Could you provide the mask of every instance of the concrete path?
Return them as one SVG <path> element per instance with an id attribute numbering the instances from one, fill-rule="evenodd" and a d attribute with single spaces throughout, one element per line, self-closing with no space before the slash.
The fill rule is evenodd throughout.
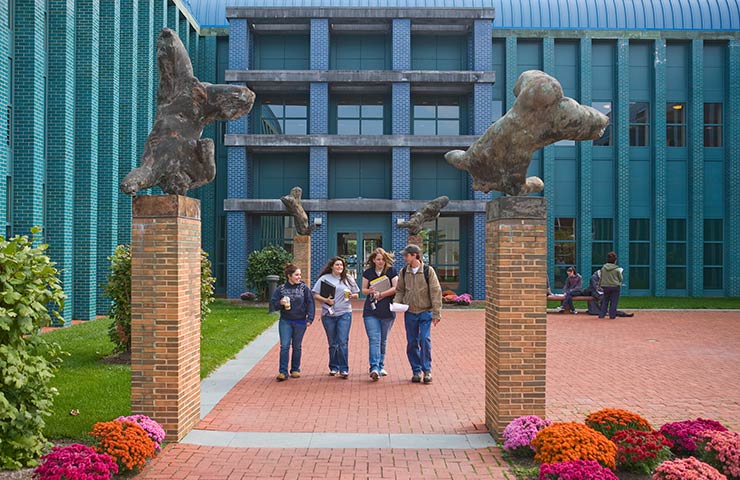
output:
<path id="1" fill-rule="evenodd" d="M 433 329 L 434 383 L 427 385 L 410 383 L 402 317 L 395 325 L 388 341 L 387 368 L 391 375 L 372 383 L 367 374 L 367 343 L 360 311 L 354 313 L 350 342 L 350 379 L 328 377 L 326 339 L 320 322 L 309 328 L 303 344 L 302 378 L 276 383 L 278 357 L 277 328 L 271 328 L 238 356 L 202 383 L 202 422 L 181 443 L 170 445 L 136 478 L 157 479 L 321 478 L 338 479 L 499 479 L 512 478 L 484 424 L 484 310 L 445 310 L 443 322 Z M 601 320 L 585 315 L 548 315 L 548 419 L 582 421 L 587 413 L 606 407 L 624 408 L 642 414 L 657 427 L 666 422 L 699 417 L 718 419 L 734 429 L 740 429 L 740 312 L 639 312 L 633 319 Z"/>

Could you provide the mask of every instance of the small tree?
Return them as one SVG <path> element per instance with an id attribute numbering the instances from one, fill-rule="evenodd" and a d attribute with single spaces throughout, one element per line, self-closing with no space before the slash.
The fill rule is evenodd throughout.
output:
<path id="1" fill-rule="evenodd" d="M 266 275 L 277 275 L 282 278 L 284 268 L 286 264 L 293 261 L 293 256 L 282 247 L 274 245 L 269 245 L 260 250 L 253 251 L 248 258 L 248 265 L 246 273 L 247 287 L 252 288 L 259 297 L 263 300 L 267 298 L 267 283 L 265 279 Z"/>
<path id="2" fill-rule="evenodd" d="M 113 255 L 109 257 L 110 262 L 108 282 L 104 287 L 105 292 L 111 300 L 111 307 L 108 315 L 114 320 L 109 328 L 109 337 L 116 346 L 116 351 L 130 351 L 131 347 L 131 254 L 129 245 L 119 245 L 115 250 Z M 209 305 L 215 300 L 213 295 L 215 278 L 211 274 L 211 263 L 206 252 L 201 249 L 200 301 L 201 321 L 205 320 L 210 311 Z"/>
<path id="3" fill-rule="evenodd" d="M 65 296 L 54 264 L 45 253 L 47 245 L 34 245 L 35 236 L 42 230 L 35 226 L 31 231 L 34 236 L 33 241 L 26 236 L 16 236 L 9 241 L 0 235 L 0 440 L 0 469 L 15 469 L 36 464 L 48 442 L 42 434 L 45 424 L 44 417 L 52 414 L 53 397 L 59 392 L 48 385 L 59 366 L 62 353 L 58 344 L 45 341 L 38 329 L 49 324 L 52 316 L 63 322 L 58 312 L 63 306 Z M 52 306 L 51 313 L 47 307 Z"/>

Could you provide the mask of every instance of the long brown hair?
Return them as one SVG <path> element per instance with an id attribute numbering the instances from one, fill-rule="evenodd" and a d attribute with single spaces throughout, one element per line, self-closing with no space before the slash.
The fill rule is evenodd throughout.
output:
<path id="1" fill-rule="evenodd" d="M 392 267 L 395 261 L 393 253 L 385 251 L 382 247 L 378 247 L 371 252 L 366 263 L 369 268 L 375 268 L 374 259 L 377 255 L 382 255 L 384 262 L 382 273 L 385 274 L 388 269 Z"/>
<path id="2" fill-rule="evenodd" d="M 337 261 L 341 261 L 344 267 L 340 275 L 340 281 L 350 287 L 350 283 L 347 276 L 347 263 L 344 258 L 339 256 L 335 256 L 330 259 L 326 265 L 322 270 L 319 275 L 319 277 L 328 274 L 332 274 L 332 267 Z"/>

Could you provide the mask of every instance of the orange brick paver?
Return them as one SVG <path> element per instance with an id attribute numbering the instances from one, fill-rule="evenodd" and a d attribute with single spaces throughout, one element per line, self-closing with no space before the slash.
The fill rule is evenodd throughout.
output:
<path id="1" fill-rule="evenodd" d="M 391 332 L 387 364 L 391 376 L 374 383 L 366 377 L 367 344 L 360 312 L 355 312 L 350 341 L 350 379 L 346 381 L 326 376 L 326 342 L 321 324 L 312 325 L 304 341 L 303 378 L 276 383 L 278 347 L 272 349 L 196 428 L 240 432 L 325 432 L 447 434 L 484 432 L 484 312 L 480 310 L 445 310 L 442 323 L 433 330 L 434 384 L 424 385 L 409 384 L 402 317 Z M 653 312 L 638 312 L 634 318 L 601 320 L 585 315 L 548 315 L 547 416 L 555 421 L 581 420 L 588 413 L 604 407 L 624 408 L 642 414 L 657 427 L 666 422 L 699 417 L 718 419 L 737 431 L 740 424 L 740 312 Z M 223 448 L 173 444 L 155 459 L 138 478 L 156 479 L 293 478 L 369 479 L 374 478 L 505 478 L 499 449 L 463 450 L 418 449 L 283 449 Z"/>

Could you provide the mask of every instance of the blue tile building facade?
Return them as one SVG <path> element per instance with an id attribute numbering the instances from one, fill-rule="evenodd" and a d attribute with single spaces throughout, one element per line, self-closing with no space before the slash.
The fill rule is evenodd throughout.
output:
<path id="1" fill-rule="evenodd" d="M 294 229 L 277 198 L 300 184 L 311 220 L 322 224 L 312 235 L 314 273 L 332 255 L 341 254 L 358 263 L 376 244 L 398 252 L 406 242 L 406 232 L 396 224 L 433 197 L 447 194 L 452 202 L 424 232 L 428 260 L 442 272 L 447 288 L 484 296 L 485 202 L 498 195 L 472 191 L 470 179 L 445 163 L 441 155 L 452 148 L 465 148 L 514 103 L 513 86 L 522 70 L 539 68 L 559 78 L 566 94 L 611 116 L 611 126 L 598 142 L 560 142 L 534 154 L 529 173 L 545 179 L 548 204 L 550 282 L 557 287 L 570 263 L 586 275 L 602 263 L 605 252 L 615 250 L 625 270 L 626 293 L 633 295 L 740 296 L 740 12 L 737 5 L 717 0 L 651 0 L 632 10 L 608 0 L 474 0 L 362 2 L 348 9 L 340 0 L 308 1 L 276 0 L 270 11 L 255 1 L 155 0 L 72 1 L 0 0 L 0 106 L 4 139 L 0 144 L 0 217 L 5 235 L 26 234 L 40 224 L 69 298 L 64 311 L 64 320 L 93 318 L 109 308 L 99 288 L 107 273 L 107 258 L 115 247 L 130 240 L 131 199 L 116 190 L 119 179 L 138 164 L 156 109 L 156 35 L 164 25 L 176 30 L 190 53 L 196 75 L 203 81 L 246 84 L 258 94 L 253 112 L 241 121 L 210 125 L 203 134 L 216 140 L 217 179 L 191 194 L 202 201 L 203 246 L 212 258 L 219 293 L 233 298 L 244 290 L 248 253 L 272 242 L 291 248 Z"/>

